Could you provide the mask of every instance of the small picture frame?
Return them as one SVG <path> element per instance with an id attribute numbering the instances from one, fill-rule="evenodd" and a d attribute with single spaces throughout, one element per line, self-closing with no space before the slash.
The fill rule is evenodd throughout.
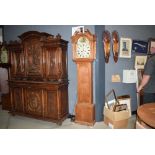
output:
<path id="1" fill-rule="evenodd" d="M 118 102 L 114 89 L 112 89 L 105 97 L 105 106 L 109 109 L 113 109 L 113 107 L 115 104 L 119 104 L 119 100 Z"/>
<path id="2" fill-rule="evenodd" d="M 131 54 L 132 44 L 132 39 L 130 38 L 120 38 L 120 53 L 119 57 L 122 58 L 131 58 Z"/>
<path id="3" fill-rule="evenodd" d="M 146 54 L 150 55 L 155 54 L 155 38 L 150 38 L 148 42 L 148 53 Z"/>
<path id="4" fill-rule="evenodd" d="M 135 69 L 144 69 L 145 63 L 146 65 L 147 57 L 147 56 L 135 56 Z"/>
<path id="5" fill-rule="evenodd" d="M 79 26 L 75 27 L 72 27 L 72 36 L 76 33 L 84 33 L 84 26 Z"/>

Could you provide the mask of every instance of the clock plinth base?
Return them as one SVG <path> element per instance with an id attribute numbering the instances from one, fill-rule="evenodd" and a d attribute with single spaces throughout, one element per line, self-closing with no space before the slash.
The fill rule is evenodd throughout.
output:
<path id="1" fill-rule="evenodd" d="M 93 126 L 95 123 L 95 105 L 93 104 L 83 103 L 79 103 L 81 104 L 76 104 L 75 111 L 75 122 L 80 124 L 85 125 Z"/>

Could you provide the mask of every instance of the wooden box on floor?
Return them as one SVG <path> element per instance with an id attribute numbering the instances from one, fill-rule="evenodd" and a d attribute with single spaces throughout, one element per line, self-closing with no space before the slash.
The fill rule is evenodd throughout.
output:
<path id="1" fill-rule="evenodd" d="M 127 128 L 128 124 L 128 120 L 130 116 L 130 114 L 129 110 L 125 110 L 118 112 L 114 112 L 111 110 L 105 107 L 104 108 L 104 123 L 111 128 L 117 129 L 118 128 Z"/>

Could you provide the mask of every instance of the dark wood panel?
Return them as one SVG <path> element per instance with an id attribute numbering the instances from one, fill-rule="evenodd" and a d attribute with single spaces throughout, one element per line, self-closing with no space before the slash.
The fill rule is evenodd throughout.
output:
<path id="1" fill-rule="evenodd" d="M 9 93 L 7 94 L 2 94 L 2 98 L 1 96 L 2 100 L 1 104 L 2 102 L 2 108 L 3 110 L 7 110 L 10 111 L 11 109 L 11 105 L 10 94 Z"/>
<path id="2" fill-rule="evenodd" d="M 0 63 L 0 67 L 4 68 L 8 68 L 12 66 L 11 65 L 10 63 Z"/>
<path id="3" fill-rule="evenodd" d="M 21 87 L 15 87 L 11 89 L 12 100 L 13 112 L 15 111 L 18 112 L 24 112 L 24 103 L 23 92 L 23 88 Z"/>
<path id="4" fill-rule="evenodd" d="M 25 89 L 24 99 L 24 103 L 25 113 L 28 114 L 38 116 L 43 116 L 43 107 L 44 103 L 43 96 L 43 90 L 41 89 L 37 89 L 36 87 L 34 88 L 29 87 Z"/>
<path id="5" fill-rule="evenodd" d="M 45 113 L 45 117 L 47 117 L 51 119 L 53 118 L 54 119 L 58 119 L 58 107 L 57 102 L 58 104 L 57 95 L 57 91 L 47 91 L 47 101 L 46 99 L 47 103 L 47 107 Z"/>
<path id="6" fill-rule="evenodd" d="M 66 85 L 62 86 L 62 88 L 60 89 L 61 95 L 60 97 L 61 101 L 61 112 L 60 112 L 62 116 L 61 117 L 66 115 L 67 113 L 68 115 L 68 85 Z"/>
<path id="7" fill-rule="evenodd" d="M 68 83 L 62 83 L 52 84 L 52 83 L 47 85 L 45 82 L 39 83 L 34 83 L 27 81 L 28 82 L 17 81 L 13 80 L 15 81 L 9 81 L 12 95 L 13 112 L 15 113 L 19 113 L 25 115 L 36 118 L 39 118 L 56 122 L 60 122 L 65 118 L 67 117 L 68 113 Z"/>

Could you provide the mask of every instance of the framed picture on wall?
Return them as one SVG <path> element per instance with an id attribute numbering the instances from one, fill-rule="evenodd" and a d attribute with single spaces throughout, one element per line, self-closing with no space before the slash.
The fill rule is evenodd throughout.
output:
<path id="1" fill-rule="evenodd" d="M 131 54 L 132 44 L 132 39 L 130 38 L 120 38 L 120 53 L 119 57 L 122 58 L 131 58 Z"/>
<path id="2" fill-rule="evenodd" d="M 135 56 L 135 69 L 144 69 L 145 63 L 146 65 L 147 57 L 147 56 Z"/>
<path id="3" fill-rule="evenodd" d="M 146 54 L 151 54 L 149 55 L 154 54 L 155 54 L 155 38 L 151 38 L 150 40 L 149 38 L 148 47 L 148 53 Z"/>
<path id="4" fill-rule="evenodd" d="M 78 33 L 79 32 L 84 33 L 84 26 L 79 26 L 75 27 L 72 27 L 72 36 L 77 32 Z"/>
<path id="5" fill-rule="evenodd" d="M 133 40 L 132 43 L 132 51 L 134 52 L 147 54 L 148 48 L 148 42 L 139 40 Z"/>

